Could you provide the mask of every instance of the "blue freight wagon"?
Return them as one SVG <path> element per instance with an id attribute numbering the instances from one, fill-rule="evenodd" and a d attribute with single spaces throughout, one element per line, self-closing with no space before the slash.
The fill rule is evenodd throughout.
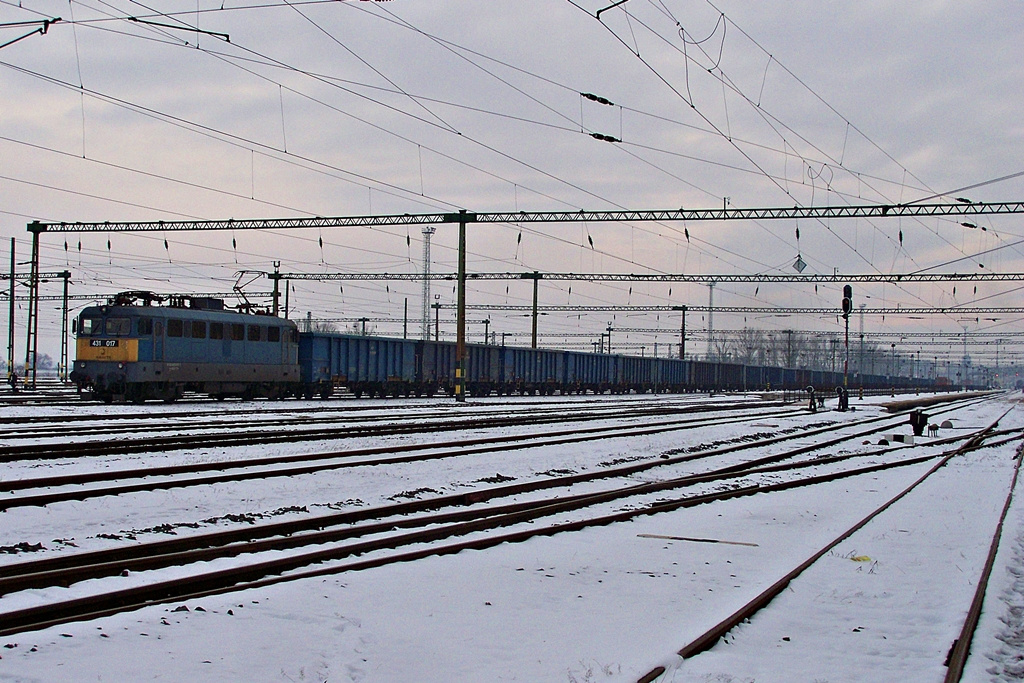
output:
<path id="1" fill-rule="evenodd" d="M 322 399 L 330 396 L 335 387 L 345 387 L 358 398 L 364 395 L 393 396 L 414 394 L 418 387 L 416 341 L 389 338 L 332 333 L 302 333 L 299 337 L 298 355 L 304 394 L 308 398 L 317 393 Z"/>

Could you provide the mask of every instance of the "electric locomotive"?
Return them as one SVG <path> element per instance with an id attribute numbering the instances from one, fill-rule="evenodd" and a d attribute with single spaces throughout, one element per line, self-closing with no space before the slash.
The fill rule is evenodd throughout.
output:
<path id="1" fill-rule="evenodd" d="M 294 322 L 274 316 L 226 311 L 223 300 L 199 297 L 171 297 L 165 305 L 152 305 L 164 299 L 147 292 L 124 292 L 111 299 L 107 305 L 86 307 L 73 323 L 76 338 L 76 357 L 70 378 L 83 398 L 109 401 L 141 402 L 151 398 L 172 403 L 189 390 L 221 399 L 229 396 L 279 398 L 301 393 L 298 359 L 298 331 Z"/>

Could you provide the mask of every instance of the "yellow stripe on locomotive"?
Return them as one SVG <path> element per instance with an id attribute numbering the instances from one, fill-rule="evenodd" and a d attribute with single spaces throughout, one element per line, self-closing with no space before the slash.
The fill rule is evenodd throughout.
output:
<path id="1" fill-rule="evenodd" d="M 139 358 L 138 349 L 139 340 L 131 338 L 103 339 L 79 337 L 77 341 L 76 352 L 76 360 L 84 361 L 138 362 Z"/>

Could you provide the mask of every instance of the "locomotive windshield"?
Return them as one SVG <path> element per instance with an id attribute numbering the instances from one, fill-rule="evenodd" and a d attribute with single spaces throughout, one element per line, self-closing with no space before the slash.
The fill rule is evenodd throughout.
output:
<path id="1" fill-rule="evenodd" d="M 102 319 L 100 318 L 82 317 L 79 329 L 79 334 L 85 336 L 89 336 L 100 333 L 102 329 Z"/>
<path id="2" fill-rule="evenodd" d="M 105 333 L 110 336 L 126 336 L 131 334 L 131 318 L 108 318 L 105 325 Z"/>

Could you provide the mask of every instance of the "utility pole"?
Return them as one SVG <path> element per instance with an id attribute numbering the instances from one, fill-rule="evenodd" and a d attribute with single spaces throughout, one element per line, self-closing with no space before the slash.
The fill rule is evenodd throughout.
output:
<path id="1" fill-rule="evenodd" d="M 683 305 L 675 308 L 681 311 L 680 346 L 679 347 L 679 358 L 684 361 L 685 357 L 686 329 L 686 318 L 687 306 Z"/>
<path id="2" fill-rule="evenodd" d="M 893 380 L 896 375 L 896 358 L 895 349 L 896 345 L 894 341 L 891 345 L 892 352 L 890 366 L 890 384 L 892 385 Z"/>
<path id="3" fill-rule="evenodd" d="M 543 277 L 539 272 L 535 271 L 531 274 L 522 274 L 523 279 L 533 279 L 532 318 L 532 333 L 531 348 L 537 349 L 538 321 L 538 296 L 539 280 Z"/>
<path id="4" fill-rule="evenodd" d="M 30 294 L 27 327 L 25 373 L 24 383 L 26 388 L 34 389 L 36 385 L 36 368 L 38 337 L 39 274 L 39 235 L 47 228 L 36 220 L 27 227 L 32 236 L 32 252 L 29 289 Z"/>
<path id="5" fill-rule="evenodd" d="M 455 401 L 460 402 L 465 402 L 466 374 L 466 321 L 465 317 L 466 295 L 466 230 L 468 219 L 467 213 L 465 209 L 459 211 L 458 266 L 457 306 L 456 376 L 455 381 Z"/>
<path id="6" fill-rule="evenodd" d="M 439 341 L 439 319 L 440 303 L 436 300 L 440 298 L 440 295 L 435 295 L 435 302 L 432 306 L 435 311 L 435 319 L 434 340 L 435 342 Z"/>
<path id="7" fill-rule="evenodd" d="M 14 373 L 15 353 L 15 287 L 16 279 L 15 238 L 11 238 L 10 288 L 9 299 L 9 325 L 7 367 L 7 379 L 9 383 Z"/>
<path id="8" fill-rule="evenodd" d="M 963 390 L 966 391 L 968 382 L 967 373 L 968 362 L 967 343 L 967 332 L 968 328 L 965 324 L 964 328 L 963 343 L 963 357 L 962 366 L 963 364 L 962 382 Z"/>
<path id="9" fill-rule="evenodd" d="M 59 379 L 63 382 L 67 382 L 68 376 L 68 372 L 67 368 L 69 359 L 68 348 L 68 301 L 70 272 L 65 271 L 61 273 L 63 280 L 63 294 L 61 340 L 60 371 Z"/>
<path id="10" fill-rule="evenodd" d="M 860 357 L 858 370 L 860 379 L 859 398 L 863 400 L 863 387 L 864 365 L 864 342 L 865 338 L 864 331 L 864 311 L 867 305 L 863 303 L 859 305 L 859 332 L 860 350 L 859 355 Z"/>
<path id="11" fill-rule="evenodd" d="M 274 272 L 268 276 L 273 280 L 272 307 L 272 313 L 276 318 L 279 314 L 280 288 L 280 282 L 281 278 L 280 269 L 280 261 L 274 261 L 273 264 L 274 268 Z"/>
<path id="12" fill-rule="evenodd" d="M 843 385 L 844 389 L 848 387 L 849 346 L 849 317 L 852 310 L 852 287 L 849 285 L 845 285 L 843 290 L 842 311 L 842 315 L 845 325 L 845 333 L 844 344 L 845 350 L 843 374 Z"/>
<path id="13" fill-rule="evenodd" d="M 709 361 L 712 357 L 714 353 L 713 346 L 714 342 L 713 319 L 713 295 L 715 284 L 714 280 L 708 283 L 709 291 L 708 318 L 708 351 L 707 353 Z"/>

